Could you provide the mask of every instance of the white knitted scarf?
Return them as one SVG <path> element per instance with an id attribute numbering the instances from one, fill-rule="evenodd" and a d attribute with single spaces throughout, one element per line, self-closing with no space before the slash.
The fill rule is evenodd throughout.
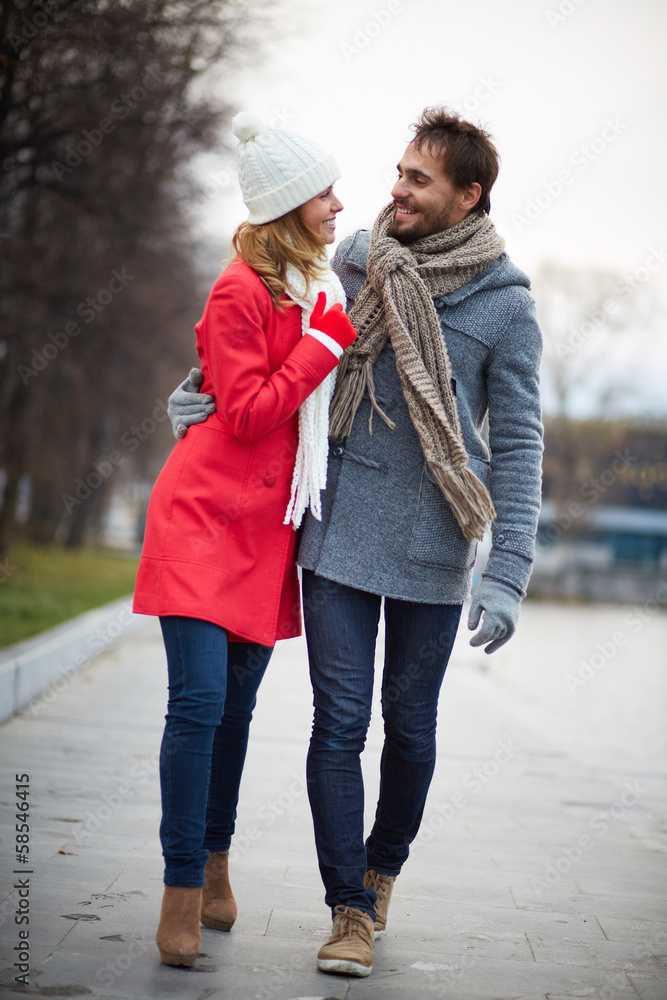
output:
<path id="1" fill-rule="evenodd" d="M 335 368 L 299 407 L 299 439 L 291 487 L 291 497 L 283 523 L 298 528 L 308 507 L 317 521 L 322 519 L 320 493 L 326 487 L 328 454 L 329 408 L 336 381 Z M 287 294 L 302 308 L 302 336 L 309 330 L 309 320 L 320 291 L 326 292 L 326 309 L 338 303 L 346 308 L 346 297 L 339 278 L 328 268 L 318 280 L 311 280 L 307 293 L 305 278 L 293 265 L 287 265 L 286 288 Z"/>

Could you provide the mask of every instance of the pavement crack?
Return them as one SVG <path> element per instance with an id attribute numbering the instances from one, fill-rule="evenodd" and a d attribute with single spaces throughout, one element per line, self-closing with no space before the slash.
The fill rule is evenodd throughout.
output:
<path id="1" fill-rule="evenodd" d="M 76 920 L 70 924 L 60 940 L 59 940 L 51 953 L 52 956 L 56 951 L 63 943 L 67 937 L 74 929 L 77 925 Z"/>
<path id="2" fill-rule="evenodd" d="M 263 936 L 267 936 L 269 928 L 273 914 L 273 909 L 271 909 L 269 914 L 265 928 L 263 934 Z"/>

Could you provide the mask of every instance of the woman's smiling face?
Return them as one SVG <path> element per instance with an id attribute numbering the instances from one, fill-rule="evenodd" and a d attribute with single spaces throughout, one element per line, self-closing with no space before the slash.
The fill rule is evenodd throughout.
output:
<path id="1" fill-rule="evenodd" d="M 331 186 L 302 205 L 302 219 L 307 228 L 320 237 L 325 244 L 332 244 L 335 240 L 335 222 L 336 216 L 344 207 L 335 194 Z"/>

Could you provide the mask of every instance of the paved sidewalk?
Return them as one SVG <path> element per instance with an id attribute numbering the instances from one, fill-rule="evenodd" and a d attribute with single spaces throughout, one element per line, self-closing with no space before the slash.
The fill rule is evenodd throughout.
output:
<path id="1" fill-rule="evenodd" d="M 662 614 L 647 622 L 635 645 L 630 640 L 598 666 L 594 650 L 605 647 L 622 611 L 606 609 L 590 613 L 526 603 L 518 636 L 494 658 L 470 649 L 463 634 L 445 679 L 440 712 L 438 765 L 418 842 L 394 892 L 387 935 L 376 945 L 373 974 L 365 980 L 318 974 L 314 958 L 330 927 L 316 864 L 303 765 L 312 712 L 304 642 L 280 643 L 264 682 L 252 730 L 233 853 L 232 879 L 241 914 L 230 935 L 202 929 L 202 955 L 191 971 L 160 965 L 154 940 L 161 893 L 157 758 L 166 698 L 164 657 L 157 624 L 150 619 L 62 690 L 0 727 L 2 762 L 2 902 L 0 906 L 0 997 L 33 996 L 145 1000 L 426 1000 L 451 996 L 455 1000 L 665 1000 L 667 994 L 666 819 L 664 712 L 667 618 Z M 16 775 L 29 775 L 30 854 L 27 866 L 15 861 Z M 382 727 L 376 710 L 364 759 L 370 824 L 374 808 Z M 25 958 L 27 987 L 15 982 Z M 567 672 L 585 685 L 563 683 Z"/>

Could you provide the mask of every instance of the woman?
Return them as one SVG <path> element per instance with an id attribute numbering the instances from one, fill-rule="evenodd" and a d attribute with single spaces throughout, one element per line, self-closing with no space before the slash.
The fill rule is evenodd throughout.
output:
<path id="1" fill-rule="evenodd" d="M 207 926 L 229 931 L 237 915 L 227 865 L 250 722 L 258 688 L 276 640 L 301 634 L 300 601 L 295 561 L 296 530 L 307 506 L 319 514 L 319 493 L 326 483 L 328 408 L 339 358 L 356 335 L 344 312 L 343 288 L 329 269 L 324 246 L 334 240 L 336 215 L 343 207 L 332 191 L 340 172 L 330 154 L 295 133 L 265 128 L 252 115 L 240 114 L 233 120 L 240 182 L 249 217 L 234 234 L 235 259 L 216 280 L 195 334 L 204 379 L 202 389 L 215 397 L 215 414 L 177 443 L 156 483 L 151 497 L 133 610 L 159 616 L 168 660 L 169 697 L 160 768 L 163 812 L 160 833 L 165 861 L 165 885 L 157 942 L 163 963 L 192 966 L 201 947 L 200 920 Z"/>

